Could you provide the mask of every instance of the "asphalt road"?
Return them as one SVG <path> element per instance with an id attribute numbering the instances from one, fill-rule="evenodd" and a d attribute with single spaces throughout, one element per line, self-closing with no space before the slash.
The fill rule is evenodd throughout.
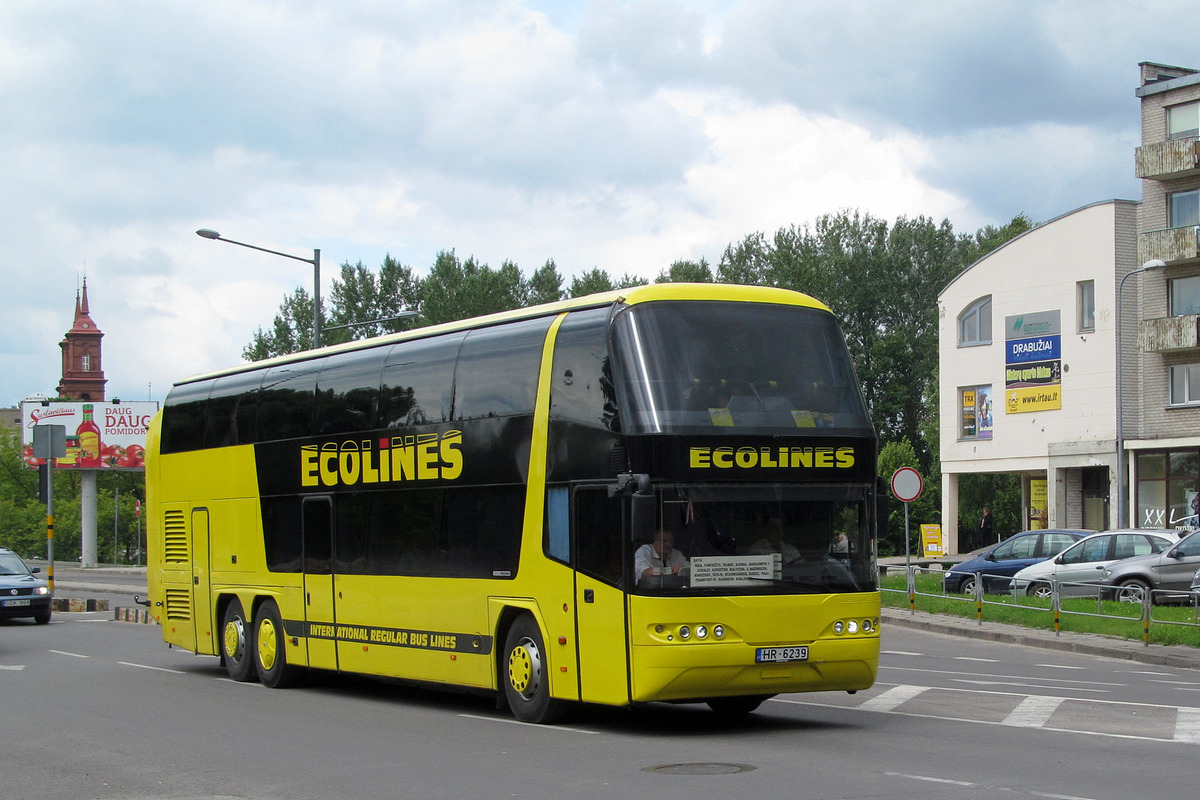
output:
<path id="1" fill-rule="evenodd" d="M 320 674 L 298 689 L 277 690 L 230 681 L 216 660 L 165 647 L 154 625 L 113 622 L 109 614 L 59 614 L 47 627 L 24 621 L 0 622 L 0 695 L 9 729 L 1 745 L 6 791 L 47 800 L 87 797 L 102 800 L 154 798 L 356 799 L 459 798 L 747 798 L 932 800 L 936 798 L 1122 800 L 1134 797 L 1192 797 L 1200 733 L 1200 671 L 1142 665 L 1084 653 L 1061 652 L 885 625 L 880 678 L 875 688 L 856 694 L 785 695 L 768 702 L 756 714 L 730 721 L 699 707 L 654 705 L 638 709 L 582 708 L 560 726 L 518 724 L 486 698 L 432 691 L 400 683 Z"/>

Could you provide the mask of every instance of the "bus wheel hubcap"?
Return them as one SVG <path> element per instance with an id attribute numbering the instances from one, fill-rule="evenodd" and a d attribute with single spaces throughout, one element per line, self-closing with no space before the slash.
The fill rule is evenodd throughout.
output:
<path id="1" fill-rule="evenodd" d="M 525 698 L 532 698 L 536 693 L 540 684 L 542 666 L 540 652 L 536 644 L 531 640 L 527 638 L 517 644 L 510 653 L 508 667 L 510 683 L 515 690 Z"/>
<path id="2" fill-rule="evenodd" d="M 273 668 L 277 657 L 277 642 L 273 623 L 269 620 L 263 620 L 259 628 L 258 644 L 259 660 L 264 669 L 269 670 Z"/>
<path id="3" fill-rule="evenodd" d="M 241 620 L 232 620 L 226 624 L 224 631 L 224 647 L 226 656 L 230 658 L 237 659 L 242 656 L 244 649 L 244 632 Z"/>

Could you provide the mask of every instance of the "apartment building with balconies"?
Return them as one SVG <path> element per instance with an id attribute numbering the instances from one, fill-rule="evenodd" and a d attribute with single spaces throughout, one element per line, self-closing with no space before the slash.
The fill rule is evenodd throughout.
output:
<path id="1" fill-rule="evenodd" d="M 1200 183 L 1200 70 L 1145 62 L 1139 65 L 1142 80 L 1136 92 L 1141 104 L 1142 142 L 1135 155 L 1136 176 L 1142 179 L 1143 195 L 1139 213 L 1137 251 L 1139 264 L 1151 266 L 1139 276 L 1126 301 L 1136 313 L 1136 339 L 1123 354 L 1135 367 L 1124 373 L 1123 395 L 1128 398 L 1122 419 L 1128 460 L 1130 523 L 1145 527 L 1196 526 L 1200 499 Z"/>

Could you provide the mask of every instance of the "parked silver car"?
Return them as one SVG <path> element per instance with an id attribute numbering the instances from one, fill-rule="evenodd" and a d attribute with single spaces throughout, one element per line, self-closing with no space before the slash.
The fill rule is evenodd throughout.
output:
<path id="1" fill-rule="evenodd" d="M 1054 557 L 1022 569 L 1014 575 L 1012 586 L 1013 592 L 1046 598 L 1051 596 L 1053 582 L 1059 583 L 1060 596 L 1073 595 L 1088 595 L 1095 596 L 1105 568 L 1118 561 L 1135 556 L 1160 553 L 1179 541 L 1180 535 L 1177 531 L 1162 529 L 1117 529 L 1098 532 L 1078 541 Z"/>
<path id="2" fill-rule="evenodd" d="M 1142 602 L 1147 592 L 1151 592 L 1152 602 L 1177 602 L 1189 599 L 1194 576 L 1200 566 L 1200 530 L 1190 534 L 1168 549 L 1160 553 L 1127 559 L 1116 563 L 1107 568 L 1102 579 L 1106 597 L 1131 602 Z"/>

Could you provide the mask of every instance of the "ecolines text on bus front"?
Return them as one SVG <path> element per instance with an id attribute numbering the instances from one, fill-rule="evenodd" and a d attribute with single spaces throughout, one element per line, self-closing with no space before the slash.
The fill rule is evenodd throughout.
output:
<path id="1" fill-rule="evenodd" d="M 463 470 L 462 431 L 452 430 L 439 434 L 435 433 L 381 438 L 377 440 L 352 439 L 328 442 L 321 445 L 301 445 L 300 452 L 301 485 L 305 487 L 328 487 L 394 483 L 428 480 L 453 480 L 460 476 Z"/>
<path id="2" fill-rule="evenodd" d="M 782 468 L 798 469 L 827 468 L 849 469 L 855 465 L 855 449 L 851 447 L 715 447 L 692 446 L 689 451 L 689 466 L 694 469 L 718 468 L 723 469 L 739 468 L 743 469 Z"/>

